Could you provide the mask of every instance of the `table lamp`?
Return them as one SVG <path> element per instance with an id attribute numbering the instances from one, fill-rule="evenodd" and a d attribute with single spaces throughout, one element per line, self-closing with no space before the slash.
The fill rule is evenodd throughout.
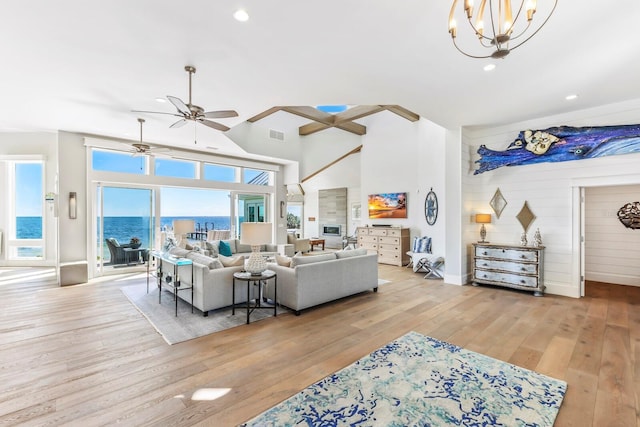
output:
<path id="1" fill-rule="evenodd" d="M 240 243 L 251 245 L 251 253 L 245 265 L 245 270 L 253 275 L 260 276 L 267 267 L 265 259 L 260 253 L 260 247 L 264 244 L 271 243 L 272 237 L 272 223 L 244 222 L 241 225 L 241 230 Z"/>
<path id="2" fill-rule="evenodd" d="M 486 231 L 485 224 L 491 223 L 491 214 L 485 214 L 479 213 L 475 215 L 475 222 L 481 224 L 480 233 L 481 241 L 478 242 L 483 243 L 488 243 L 488 241 L 485 241 L 486 235 Z"/>

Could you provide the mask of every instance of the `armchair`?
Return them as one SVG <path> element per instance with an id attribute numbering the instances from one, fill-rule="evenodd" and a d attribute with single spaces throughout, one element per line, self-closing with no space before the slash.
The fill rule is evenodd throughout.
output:
<path id="1" fill-rule="evenodd" d="M 120 244 L 116 238 L 107 238 L 106 240 L 107 246 L 110 252 L 110 265 L 128 264 L 131 262 L 130 255 L 123 249 L 128 248 L 132 248 L 131 244 Z M 143 249 L 135 253 L 141 254 L 144 262 L 148 261 L 148 249 Z"/>
<path id="2" fill-rule="evenodd" d="M 293 233 L 287 233 L 287 244 L 294 244 L 294 253 L 301 252 L 308 252 L 311 250 L 310 239 L 300 239 Z"/>

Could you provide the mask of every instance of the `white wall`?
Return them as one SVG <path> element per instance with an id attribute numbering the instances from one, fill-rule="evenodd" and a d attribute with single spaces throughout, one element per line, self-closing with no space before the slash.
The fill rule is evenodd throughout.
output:
<path id="1" fill-rule="evenodd" d="M 84 145 L 84 137 L 77 134 L 65 132 L 59 132 L 59 180 L 60 202 L 59 232 L 61 237 L 59 247 L 59 261 L 63 263 L 67 262 L 86 261 L 88 256 L 89 232 L 88 227 L 90 223 L 87 213 L 92 211 L 88 207 L 91 202 L 87 192 L 86 149 Z M 77 219 L 69 219 L 68 197 L 70 192 L 77 192 Z"/>
<path id="2" fill-rule="evenodd" d="M 635 286 L 640 286 L 640 230 L 627 228 L 620 222 L 617 216 L 618 210 L 626 204 L 640 201 L 640 185 L 610 186 L 585 189 L 585 271 L 587 280 Z"/>
<path id="3" fill-rule="evenodd" d="M 545 248 L 545 282 L 548 293 L 580 297 L 579 272 L 575 265 L 579 263 L 580 246 L 579 239 L 579 203 L 576 207 L 576 189 L 583 187 L 640 183 L 640 154 L 631 154 L 558 163 L 547 163 L 510 167 L 504 167 L 473 176 L 474 162 L 478 157 L 476 150 L 482 143 L 495 150 L 504 150 L 517 136 L 520 130 L 545 128 L 559 125 L 596 126 L 638 123 L 640 112 L 640 100 L 633 101 L 497 127 L 489 128 L 465 129 L 462 138 L 462 153 L 469 153 L 468 169 L 463 168 L 464 199 L 462 208 L 463 244 L 468 247 L 473 241 L 478 239 L 478 225 L 472 222 L 472 214 L 479 212 L 492 212 L 489 202 L 497 188 L 501 190 L 508 203 L 500 218 L 487 226 L 488 240 L 498 243 L 519 244 L 522 228 L 516 217 L 526 200 L 536 217 L 529 230 L 529 242 L 536 229 L 540 229 Z M 471 252 L 467 250 L 466 274 L 469 281 Z"/>

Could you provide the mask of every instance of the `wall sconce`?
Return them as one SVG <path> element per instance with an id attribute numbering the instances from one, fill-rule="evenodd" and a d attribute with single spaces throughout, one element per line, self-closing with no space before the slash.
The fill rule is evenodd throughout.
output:
<path id="1" fill-rule="evenodd" d="M 485 241 L 486 235 L 486 231 L 485 224 L 491 223 L 491 214 L 476 214 L 475 217 L 475 222 L 481 224 L 480 235 L 481 239 L 480 243 L 488 243 L 488 241 Z"/>
<path id="2" fill-rule="evenodd" d="M 70 192 L 69 195 L 69 218 L 72 219 L 76 219 L 77 217 L 77 193 L 75 192 Z"/>

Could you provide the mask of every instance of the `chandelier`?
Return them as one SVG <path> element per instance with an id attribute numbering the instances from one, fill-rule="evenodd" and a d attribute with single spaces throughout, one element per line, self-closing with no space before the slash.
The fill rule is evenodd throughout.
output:
<path id="1" fill-rule="evenodd" d="M 531 39 L 547 22 L 556 8 L 557 0 L 554 0 L 552 9 L 539 26 L 532 25 L 537 7 L 537 0 L 522 0 L 517 10 L 512 7 L 512 0 L 481 0 L 478 8 L 474 10 L 473 0 L 463 0 L 464 12 L 471 28 L 477 37 L 482 47 L 492 49 L 493 53 L 486 55 L 476 55 L 465 52 L 456 42 L 457 30 L 457 23 L 455 17 L 456 6 L 459 0 L 454 0 L 451 9 L 449 19 L 449 32 L 455 47 L 466 56 L 474 58 L 504 58 L 513 50 Z M 488 2 L 488 14 L 484 13 Z"/>

